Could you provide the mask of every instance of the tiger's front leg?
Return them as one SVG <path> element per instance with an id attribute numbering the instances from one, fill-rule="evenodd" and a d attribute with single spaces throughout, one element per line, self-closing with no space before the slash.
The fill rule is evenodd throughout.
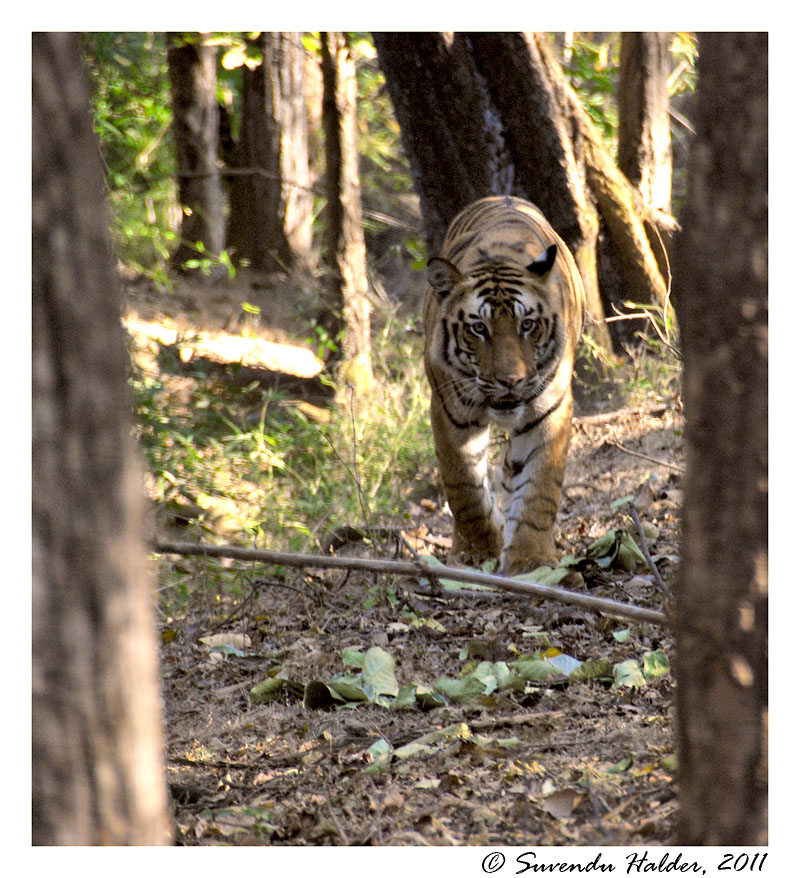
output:
<path id="1" fill-rule="evenodd" d="M 503 544 L 503 521 L 494 499 L 488 471 L 489 426 L 459 428 L 451 422 L 434 395 L 431 408 L 431 421 L 440 472 L 447 500 L 454 518 L 454 531 L 449 560 L 475 563 L 485 559 L 499 557 Z"/>
<path id="2" fill-rule="evenodd" d="M 502 468 L 502 484 L 505 495 L 505 540 L 501 555 L 500 572 L 509 575 L 530 571 L 541 565 L 556 567 L 559 561 L 554 540 L 554 524 L 559 505 L 570 434 L 572 411 L 572 399 L 568 394 L 557 409 L 541 422 L 530 428 L 511 433 Z"/>

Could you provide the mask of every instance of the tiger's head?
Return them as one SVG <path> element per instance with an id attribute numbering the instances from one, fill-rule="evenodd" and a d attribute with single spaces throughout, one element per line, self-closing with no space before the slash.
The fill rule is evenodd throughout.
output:
<path id="1" fill-rule="evenodd" d="M 489 262 L 476 265 L 465 275 L 451 262 L 437 256 L 428 262 L 427 275 L 438 304 L 439 325 L 435 329 L 438 367 L 444 366 L 451 390 L 466 408 L 484 408 L 493 420 L 504 421 L 511 419 L 542 392 L 553 378 L 563 354 L 564 329 L 559 316 L 558 295 L 553 286 L 557 272 L 552 271 L 557 255 L 557 245 L 551 245 L 538 259 L 526 266 Z"/>

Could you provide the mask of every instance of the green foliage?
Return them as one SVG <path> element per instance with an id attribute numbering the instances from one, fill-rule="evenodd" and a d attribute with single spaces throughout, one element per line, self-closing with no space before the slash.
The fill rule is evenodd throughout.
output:
<path id="1" fill-rule="evenodd" d="M 421 366 L 421 341 L 404 322 L 393 318 L 374 342 L 374 369 L 379 382 L 367 405 L 331 407 L 329 421 L 320 424 L 313 413 L 278 394 L 253 385 L 238 389 L 218 384 L 200 371 L 186 375 L 183 366 L 179 401 L 169 373 L 178 370 L 174 347 L 161 347 L 159 374 L 134 367 L 131 381 L 135 395 L 139 438 L 152 479 L 151 492 L 161 512 L 193 508 L 192 525 L 196 539 L 223 531 L 227 540 L 245 542 L 255 536 L 261 545 L 293 551 L 318 550 L 331 530 L 343 524 L 372 524 L 379 516 L 400 514 L 406 499 L 415 489 L 427 494 L 435 472 L 427 417 L 428 397 Z"/>
<path id="2" fill-rule="evenodd" d="M 697 79 L 697 58 L 698 54 L 697 39 L 693 33 L 685 32 L 674 32 L 670 50 L 673 57 L 674 66 L 668 81 L 668 89 L 671 97 L 688 92 L 693 93 L 696 87 Z"/>
<path id="3" fill-rule="evenodd" d="M 573 33 L 571 43 L 567 43 L 562 51 L 562 61 L 568 79 L 610 149 L 615 150 L 618 126 L 617 94 L 620 42 L 620 34 L 615 32 L 604 36 L 596 42 L 592 39 L 593 34 Z"/>
<path id="4" fill-rule="evenodd" d="M 383 73 L 378 65 L 377 54 L 370 35 L 365 33 L 350 33 L 349 37 L 351 50 L 356 63 L 356 74 L 358 90 L 359 151 L 362 161 L 362 187 L 380 192 L 407 193 L 413 191 L 413 185 L 401 147 L 400 131 L 386 87 Z"/>
<path id="5" fill-rule="evenodd" d="M 179 214 L 175 194 L 175 155 L 171 132 L 171 114 L 167 68 L 165 35 L 153 33 L 87 33 L 83 40 L 84 55 L 92 85 L 95 125 L 105 166 L 107 191 L 112 214 L 112 236 L 120 258 L 124 263 L 164 285 L 168 285 L 167 260 L 174 243 Z"/>
<path id="6" fill-rule="evenodd" d="M 618 75 L 620 60 L 621 34 L 617 32 L 600 34 L 573 32 L 559 42 L 557 49 L 569 81 L 600 132 L 611 154 L 615 154 L 619 121 L 617 103 Z M 675 32 L 671 41 L 672 69 L 668 81 L 668 88 L 670 97 L 695 90 L 696 78 L 697 41 L 694 35 L 687 32 Z"/>

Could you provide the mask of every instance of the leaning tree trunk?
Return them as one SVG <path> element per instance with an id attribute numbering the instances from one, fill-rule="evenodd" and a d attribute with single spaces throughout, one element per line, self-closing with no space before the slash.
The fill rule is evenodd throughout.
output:
<path id="1" fill-rule="evenodd" d="M 620 308 L 625 300 L 646 304 L 653 302 L 664 305 L 667 295 L 667 284 L 657 255 L 653 252 L 648 235 L 648 225 L 652 225 L 652 212 L 613 161 L 595 127 L 566 78 L 544 35 L 540 34 L 476 34 L 476 53 L 480 50 L 479 66 L 490 84 L 496 88 L 496 102 L 513 123 L 509 125 L 515 164 L 525 169 L 526 186 L 544 187 L 552 170 L 528 158 L 527 143 L 543 136 L 538 128 L 547 122 L 532 113 L 528 125 L 524 113 L 510 113 L 527 89 L 552 92 L 547 104 L 548 111 L 569 131 L 577 169 L 585 189 L 583 205 L 596 212 L 600 231 L 596 256 L 597 281 L 608 310 L 614 305 Z M 497 58 L 513 59 L 503 76 L 491 76 Z M 584 267 L 588 298 L 593 280 Z M 591 261 L 591 255 L 585 255 L 584 264 Z M 535 202 L 538 195 L 529 195 Z M 595 315 L 596 304 L 590 312 Z"/>
<path id="2" fill-rule="evenodd" d="M 310 179 L 306 112 L 304 102 L 305 58 L 300 34 L 290 32 L 260 33 L 254 44 L 262 53 L 262 63 L 253 69 L 243 68 L 241 124 L 236 154 L 236 172 L 231 184 L 228 242 L 238 263 L 246 262 L 256 270 L 269 272 L 288 268 L 308 260 L 312 242 L 312 220 L 313 198 Z"/>
<path id="3" fill-rule="evenodd" d="M 186 270 L 187 261 L 220 254 L 224 247 L 223 194 L 217 164 L 219 113 L 216 92 L 216 47 L 204 44 L 202 34 L 185 35 L 169 33 L 167 54 L 172 101 L 174 138 L 176 146 L 180 204 L 183 210 L 179 244 L 172 257 L 172 263 L 180 270 Z"/>
<path id="4" fill-rule="evenodd" d="M 672 158 L 669 113 L 668 77 L 670 72 L 669 32 L 623 32 L 621 39 L 620 70 L 618 97 L 619 122 L 618 139 L 618 165 L 633 185 L 637 187 L 645 203 L 654 209 L 671 213 L 671 197 Z"/>
<path id="5" fill-rule="evenodd" d="M 767 287 L 768 55 L 767 33 L 702 34 L 699 39 L 699 81 L 696 120 L 697 138 L 692 150 L 683 231 L 676 244 L 675 297 L 685 361 L 684 378 L 687 460 L 683 525 L 683 559 L 676 594 L 678 746 L 680 774 L 679 844 L 689 845 L 766 844 L 767 613 L 768 417 Z"/>
<path id="6" fill-rule="evenodd" d="M 143 483 L 131 437 L 131 402 L 127 389 L 127 356 L 121 324 L 119 292 L 109 240 L 101 171 L 77 40 L 74 35 L 47 33 L 33 36 L 33 593 L 32 730 L 33 843 L 37 844 L 155 844 L 169 841 L 152 585 L 143 540 Z"/>
<path id="7" fill-rule="evenodd" d="M 329 280 L 326 327 L 333 337 L 341 336 L 339 352 L 339 377 L 361 394 L 372 386 L 370 310 L 363 229 L 358 159 L 356 85 L 355 66 L 345 35 L 335 31 L 321 35 L 323 86 L 323 125 L 325 133 L 326 177 L 327 199 L 324 254 Z"/>

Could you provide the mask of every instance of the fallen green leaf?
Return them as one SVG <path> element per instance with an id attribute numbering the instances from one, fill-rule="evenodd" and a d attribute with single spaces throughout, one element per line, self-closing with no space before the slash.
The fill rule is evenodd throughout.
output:
<path id="1" fill-rule="evenodd" d="M 510 667 L 516 671 L 520 677 L 526 680 L 536 682 L 543 682 L 555 676 L 561 676 L 564 672 L 549 660 L 534 658 L 529 659 L 522 659 L 511 663 Z"/>
<path id="2" fill-rule="evenodd" d="M 484 693 L 484 683 L 479 679 L 471 675 L 457 679 L 446 677 L 442 677 L 435 681 L 433 685 L 434 691 L 443 695 L 453 702 L 458 703 L 472 699 Z"/>
<path id="3" fill-rule="evenodd" d="M 437 577 L 437 580 L 441 585 L 443 589 L 449 591 L 478 590 L 497 591 L 489 586 L 473 583 L 469 583 L 454 579 Z M 422 555 L 416 559 L 433 568 L 440 567 L 444 566 L 440 560 L 434 556 Z M 474 568 L 466 568 L 476 572 L 484 572 L 479 571 Z"/>
<path id="4" fill-rule="evenodd" d="M 383 738 L 378 738 L 365 752 L 368 758 L 373 761 L 363 769 L 365 773 L 380 773 L 388 769 L 393 757 L 393 749 L 387 740 Z"/>
<path id="5" fill-rule="evenodd" d="M 397 695 L 399 688 L 394 672 L 395 662 L 391 655 L 379 647 L 371 647 L 364 655 L 362 678 L 365 691 L 371 690 L 375 695 L 388 695 L 393 696 Z"/>
<path id="6" fill-rule="evenodd" d="M 670 667 L 669 660 L 666 654 L 660 650 L 646 652 L 643 657 L 643 672 L 645 677 L 649 679 L 657 677 L 669 673 Z"/>
<path id="7" fill-rule="evenodd" d="M 253 705 L 266 703 L 276 697 L 282 690 L 286 681 L 284 678 L 277 677 L 265 680 L 257 684 L 250 689 L 250 696 L 251 702 Z"/>
<path id="8" fill-rule="evenodd" d="M 361 675 L 351 675 L 337 674 L 329 681 L 327 685 L 334 695 L 337 695 L 346 701 L 354 702 L 371 700 L 365 690 Z"/>
<path id="9" fill-rule="evenodd" d="M 632 764 L 634 760 L 630 757 L 625 757 L 614 765 L 609 768 L 604 770 L 606 774 L 617 774 L 626 771 Z"/>
<path id="10" fill-rule="evenodd" d="M 342 660 L 344 665 L 352 667 L 362 668 L 364 660 L 364 653 L 353 647 L 346 647 L 342 653 Z"/>
<path id="11" fill-rule="evenodd" d="M 614 684 L 615 689 L 623 686 L 632 687 L 639 687 L 644 686 L 646 682 L 638 663 L 635 659 L 630 659 L 613 666 Z"/>
<path id="12" fill-rule="evenodd" d="M 566 566 L 560 566 L 554 569 L 547 566 L 542 566 L 528 573 L 520 574 L 513 577 L 515 579 L 543 585 L 556 586 L 572 571 Z"/>
<path id="13" fill-rule="evenodd" d="M 597 660 L 588 660 L 584 662 L 577 668 L 570 672 L 570 680 L 577 682 L 586 682 L 590 680 L 601 678 L 610 678 L 612 675 L 612 669 L 611 662 L 607 659 L 599 659 Z"/>

